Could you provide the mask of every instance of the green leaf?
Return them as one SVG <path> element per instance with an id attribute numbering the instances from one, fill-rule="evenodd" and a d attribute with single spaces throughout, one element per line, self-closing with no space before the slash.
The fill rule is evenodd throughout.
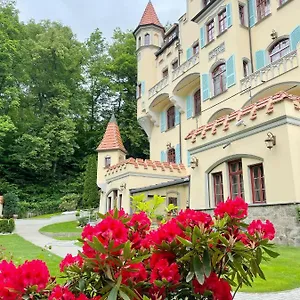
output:
<path id="1" fill-rule="evenodd" d="M 191 247 L 192 249 L 193 245 L 190 241 L 189 241 L 185 239 L 181 238 L 183 237 L 177 236 L 177 238 L 184 246 Z"/>
<path id="2" fill-rule="evenodd" d="M 273 258 L 277 258 L 280 254 L 275 252 L 271 250 L 266 248 L 267 247 L 263 247 L 264 251 L 271 257 Z"/>
<path id="3" fill-rule="evenodd" d="M 206 250 L 205 249 L 203 256 L 204 272 L 205 276 L 208 277 L 211 273 L 211 262 L 209 252 Z"/>
<path id="4" fill-rule="evenodd" d="M 122 279 L 122 277 L 121 275 L 118 279 L 116 284 L 110 292 L 108 296 L 108 300 L 117 300 L 118 293 Z"/>
<path id="5" fill-rule="evenodd" d="M 119 291 L 121 292 L 119 292 L 122 299 L 126 300 L 130 300 L 130 297 L 125 293 L 121 290 Z"/>
<path id="6" fill-rule="evenodd" d="M 193 265 L 196 276 L 197 279 L 200 284 L 203 284 L 205 279 L 204 275 L 204 271 L 203 264 L 200 260 L 199 256 L 197 255 L 193 257 Z"/>
<path id="7" fill-rule="evenodd" d="M 124 246 L 123 255 L 126 261 L 127 260 L 131 258 L 131 245 L 130 241 L 127 241 Z"/>
<path id="8" fill-rule="evenodd" d="M 194 278 L 195 274 L 194 272 L 189 272 L 186 278 L 186 282 L 188 283 Z"/>

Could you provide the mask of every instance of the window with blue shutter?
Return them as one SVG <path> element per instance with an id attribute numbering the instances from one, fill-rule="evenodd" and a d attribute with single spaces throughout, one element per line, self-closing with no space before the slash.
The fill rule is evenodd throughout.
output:
<path id="1" fill-rule="evenodd" d="M 191 164 L 191 155 L 189 151 L 187 151 L 187 164 L 189 168 Z"/>
<path id="2" fill-rule="evenodd" d="M 161 151 L 161 162 L 167 162 L 167 155 L 166 151 Z"/>
<path id="3" fill-rule="evenodd" d="M 253 27 L 255 25 L 256 21 L 256 0 L 249 0 L 249 23 L 250 27 Z"/>
<path id="4" fill-rule="evenodd" d="M 201 28 L 200 29 L 200 46 L 202 49 L 205 45 L 205 28 L 203 27 Z"/>
<path id="5" fill-rule="evenodd" d="M 192 117 L 193 113 L 193 104 L 192 97 L 190 94 L 188 97 L 187 95 L 186 104 L 186 115 L 187 119 L 190 119 Z"/>
<path id="6" fill-rule="evenodd" d="M 266 65 L 266 55 L 265 50 L 260 50 L 256 52 L 255 55 L 256 66 L 256 70 L 258 70 L 262 68 Z"/>
<path id="7" fill-rule="evenodd" d="M 232 14 L 231 3 L 230 3 L 226 5 L 226 14 L 227 28 L 228 28 L 232 26 Z"/>
<path id="8" fill-rule="evenodd" d="M 142 81 L 141 84 L 141 94 L 144 95 L 145 93 L 145 81 Z"/>
<path id="9" fill-rule="evenodd" d="M 180 113 L 178 109 L 179 108 L 175 108 L 175 126 L 176 126 L 180 124 Z"/>
<path id="10" fill-rule="evenodd" d="M 231 56 L 230 56 L 226 63 L 226 84 L 227 88 L 231 87 L 231 86 L 235 85 L 236 81 L 235 64 L 235 56 L 233 55 Z"/>
<path id="11" fill-rule="evenodd" d="M 177 144 L 176 147 L 175 152 L 176 164 L 180 164 L 181 163 L 180 160 L 180 144 Z"/>
<path id="12" fill-rule="evenodd" d="M 160 122 L 161 132 L 165 132 L 166 130 L 166 112 L 161 112 L 160 115 Z"/>
<path id="13" fill-rule="evenodd" d="M 203 101 L 205 101 L 210 98 L 210 92 L 209 75 L 207 74 L 202 74 L 201 77 L 201 87 L 202 97 Z"/>
<path id="14" fill-rule="evenodd" d="M 300 26 L 298 26 L 291 32 L 290 37 L 290 41 L 291 51 L 292 51 L 297 49 L 297 45 L 300 41 Z"/>
<path id="15" fill-rule="evenodd" d="M 192 48 L 188 48 L 187 51 L 187 60 L 189 60 L 193 55 L 193 49 Z"/>

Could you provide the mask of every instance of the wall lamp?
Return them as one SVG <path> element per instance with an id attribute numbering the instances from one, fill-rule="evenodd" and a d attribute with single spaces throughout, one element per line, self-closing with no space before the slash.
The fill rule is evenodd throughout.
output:
<path id="1" fill-rule="evenodd" d="M 121 192 L 125 190 L 126 188 L 126 183 L 122 183 L 120 186 L 120 190 Z"/>
<path id="2" fill-rule="evenodd" d="M 274 135 L 270 132 L 267 133 L 267 139 L 266 137 L 265 141 L 267 148 L 271 150 L 276 144 L 276 136 Z"/>
<path id="3" fill-rule="evenodd" d="M 192 169 L 196 169 L 194 168 L 198 167 L 198 160 L 194 155 L 191 159 L 190 165 Z"/>

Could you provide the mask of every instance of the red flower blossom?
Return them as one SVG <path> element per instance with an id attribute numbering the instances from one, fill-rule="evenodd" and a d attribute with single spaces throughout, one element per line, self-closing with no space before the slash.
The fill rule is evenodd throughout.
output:
<path id="1" fill-rule="evenodd" d="M 82 257 L 78 255 L 76 256 L 72 256 L 71 254 L 67 254 L 66 256 L 61 262 L 59 266 L 60 266 L 60 271 L 63 272 L 64 272 L 65 268 L 71 265 L 77 264 L 80 267 L 82 267 L 83 263 L 83 261 Z"/>
<path id="2" fill-rule="evenodd" d="M 76 300 L 76 298 L 75 296 L 72 292 L 71 293 L 67 287 L 62 287 L 58 285 L 52 290 L 52 292 L 50 295 L 49 300 Z"/>
<path id="3" fill-rule="evenodd" d="M 142 212 L 133 214 L 132 219 L 128 222 L 128 226 L 132 227 L 136 230 L 143 231 L 148 231 L 150 228 L 151 222 L 145 212 Z"/>
<path id="4" fill-rule="evenodd" d="M 225 202 L 222 202 L 218 204 L 214 211 L 214 215 L 223 218 L 226 214 L 230 216 L 232 218 L 238 219 L 242 219 L 246 217 L 248 213 L 248 204 L 241 198 L 237 197 L 233 200 L 229 199 Z"/>
<path id="5" fill-rule="evenodd" d="M 170 264 L 174 262 L 175 262 L 175 254 L 172 254 L 174 253 L 163 251 L 165 252 L 155 252 L 151 255 L 150 262 L 150 266 L 152 270 L 158 262 L 163 259 L 166 259 Z"/>
<path id="6" fill-rule="evenodd" d="M 118 215 L 116 219 L 119 219 L 124 217 L 127 218 L 128 216 L 128 215 L 124 210 L 122 207 L 119 211 L 118 209 Z M 114 217 L 115 210 L 113 209 L 109 211 L 108 214 L 109 216 Z"/>
<path id="7" fill-rule="evenodd" d="M 120 273 L 122 276 L 122 281 L 124 284 L 128 284 L 130 281 L 136 283 L 146 280 L 148 276 L 147 272 L 143 264 L 144 263 L 138 263 L 134 264 L 129 264 L 122 268 L 121 272 Z M 115 275 L 117 276 L 115 277 L 119 277 L 119 273 Z"/>
<path id="8" fill-rule="evenodd" d="M 192 209 L 187 209 L 185 210 L 180 212 L 176 218 L 174 218 L 184 226 L 186 227 L 188 226 L 192 227 L 197 226 L 204 223 L 205 227 L 210 227 L 208 226 L 212 225 L 212 217 L 208 214 L 200 211 L 190 210 Z"/>
<path id="9" fill-rule="evenodd" d="M 156 280 L 165 280 L 169 282 L 171 284 L 177 284 L 180 280 L 180 276 L 178 266 L 176 263 L 169 264 L 169 262 L 165 259 L 161 259 L 155 266 L 151 274 L 150 281 L 152 283 Z"/>
<path id="10" fill-rule="evenodd" d="M 195 278 L 193 281 L 194 293 L 202 295 L 206 292 L 204 291 L 208 291 L 212 292 L 213 298 L 213 300 L 231 300 L 233 299 L 231 293 L 231 288 L 227 281 L 218 277 L 215 273 L 211 273 L 209 277 L 205 279 L 205 281 L 203 285 L 201 285 Z"/>
<path id="11" fill-rule="evenodd" d="M 273 224 L 268 220 L 266 220 L 265 224 L 260 220 L 253 220 L 248 227 L 248 233 L 251 235 L 255 235 L 257 232 L 262 239 L 266 239 L 273 240 L 275 236 L 275 229 Z"/>

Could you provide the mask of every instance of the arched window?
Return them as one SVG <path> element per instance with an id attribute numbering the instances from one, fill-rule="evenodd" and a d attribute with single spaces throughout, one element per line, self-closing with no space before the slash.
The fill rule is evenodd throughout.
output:
<path id="1" fill-rule="evenodd" d="M 172 106 L 167 110 L 167 121 L 168 129 L 170 129 L 174 127 L 175 127 L 175 108 L 176 107 Z"/>
<path id="2" fill-rule="evenodd" d="M 270 57 L 270 61 L 273 62 L 279 59 L 283 56 L 290 52 L 290 43 L 288 38 L 286 39 L 284 39 L 275 44 L 270 50 L 269 53 Z"/>
<path id="3" fill-rule="evenodd" d="M 138 47 L 141 47 L 142 45 L 142 38 L 140 36 L 138 39 Z"/>
<path id="4" fill-rule="evenodd" d="M 157 46 L 159 46 L 159 38 L 158 34 L 155 33 L 154 36 L 154 44 Z"/>
<path id="5" fill-rule="evenodd" d="M 176 157 L 175 150 L 176 149 L 172 148 L 168 150 L 167 159 L 169 163 L 176 163 Z"/>
<path id="6" fill-rule="evenodd" d="M 109 168 L 111 165 L 111 157 L 110 156 L 106 156 L 105 159 L 105 168 Z"/>
<path id="7" fill-rule="evenodd" d="M 194 95 L 194 115 L 197 116 L 201 114 L 201 95 L 200 88 L 199 91 L 198 89 Z"/>
<path id="8" fill-rule="evenodd" d="M 145 39 L 144 44 L 147 45 L 145 46 L 150 45 L 150 34 L 146 33 L 148 34 L 145 34 Z"/>
<path id="9" fill-rule="evenodd" d="M 226 90 L 226 68 L 225 63 L 222 63 L 215 68 L 212 73 L 213 87 L 214 91 L 214 95 L 216 95 L 220 94 Z"/>

